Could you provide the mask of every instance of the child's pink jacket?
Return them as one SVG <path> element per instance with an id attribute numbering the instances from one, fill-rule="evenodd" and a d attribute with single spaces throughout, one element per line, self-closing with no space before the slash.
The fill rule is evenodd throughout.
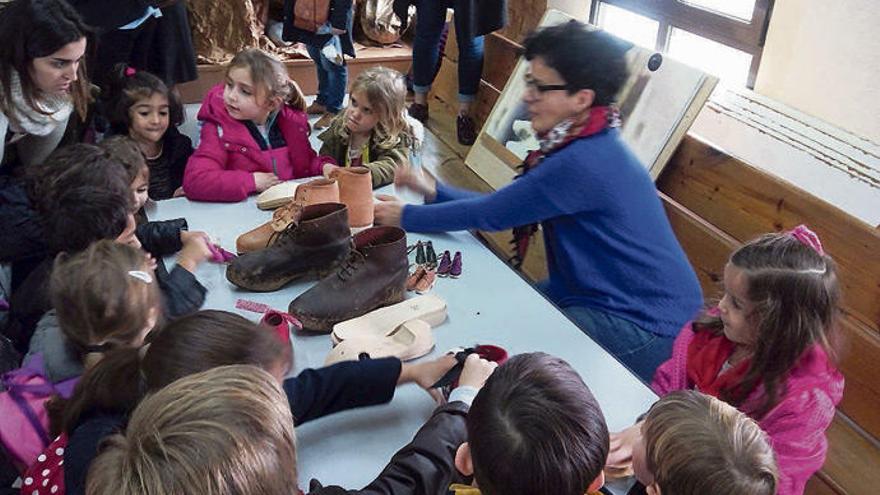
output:
<path id="1" fill-rule="evenodd" d="M 228 113 L 223 102 L 223 83 L 210 89 L 203 102 L 197 118 L 201 121 L 200 144 L 188 161 L 183 180 L 183 187 L 187 197 L 194 200 L 232 202 L 241 201 L 256 191 L 252 172 L 272 172 L 284 180 L 321 175 L 324 163 L 335 163 L 332 158 L 318 155 L 311 147 L 308 138 L 310 132 L 306 114 L 285 105 L 280 110 L 275 121 L 287 146 L 263 151 L 243 122 L 232 118 Z"/>
<path id="2" fill-rule="evenodd" d="M 844 378 L 835 368 L 822 348 L 818 344 L 807 351 L 785 381 L 779 403 L 757 422 L 769 436 L 775 453 L 780 475 L 778 490 L 778 495 L 801 495 L 809 478 L 823 466 L 827 449 L 826 431 L 835 414 L 835 407 L 841 400 L 844 388 Z M 681 331 L 674 343 L 672 357 L 657 369 L 651 387 L 661 397 L 675 390 L 694 389 L 694 384 L 687 379 L 687 352 L 694 335 L 690 322 Z M 760 384 L 739 409 L 750 416 L 760 407 L 764 393 L 764 387 Z"/>

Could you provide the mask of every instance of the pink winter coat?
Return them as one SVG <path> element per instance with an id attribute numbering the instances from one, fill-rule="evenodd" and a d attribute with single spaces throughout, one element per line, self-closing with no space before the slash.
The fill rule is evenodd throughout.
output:
<path id="1" fill-rule="evenodd" d="M 241 201 L 256 191 L 252 172 L 272 172 L 284 180 L 321 175 L 324 163 L 335 163 L 331 157 L 318 156 L 308 141 L 310 130 L 305 113 L 286 106 L 282 107 L 275 121 L 287 146 L 274 149 L 262 150 L 243 122 L 232 118 L 228 113 L 223 102 L 224 84 L 219 84 L 210 90 L 203 102 L 197 118 L 201 121 L 200 144 L 188 161 L 183 180 L 183 187 L 187 197 L 194 200 L 232 202 Z"/>
<path id="2" fill-rule="evenodd" d="M 780 476 L 778 490 L 778 495 L 801 495 L 809 478 L 823 466 L 827 449 L 827 441 L 825 433 L 835 414 L 835 407 L 841 400 L 844 388 L 844 378 L 835 368 L 822 348 L 817 345 L 807 350 L 787 379 L 779 403 L 758 421 L 759 426 L 769 435 L 778 465 Z M 674 343 L 672 357 L 657 369 L 651 387 L 658 395 L 663 396 L 673 391 L 694 388 L 687 376 L 687 350 L 695 334 L 689 323 L 680 333 Z M 751 416 L 761 405 L 764 392 L 764 387 L 760 384 L 739 409 Z"/>

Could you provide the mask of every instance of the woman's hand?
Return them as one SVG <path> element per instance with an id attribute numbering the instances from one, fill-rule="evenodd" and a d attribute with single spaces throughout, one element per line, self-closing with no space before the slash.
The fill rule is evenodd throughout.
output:
<path id="1" fill-rule="evenodd" d="M 401 224 L 402 212 L 405 205 L 397 198 L 390 195 L 380 194 L 375 196 L 381 202 L 374 204 L 374 222 L 379 225 L 395 226 L 399 227 Z"/>
<path id="2" fill-rule="evenodd" d="M 429 177 L 419 170 L 415 169 L 408 165 L 400 165 L 395 168 L 394 184 L 398 187 L 409 189 L 423 196 L 426 202 L 432 202 L 436 196 L 436 181 Z"/>
<path id="3" fill-rule="evenodd" d="M 280 183 L 281 181 L 276 175 L 272 173 L 255 172 L 251 175 L 253 175 L 255 186 L 256 192 L 262 192 L 271 187 L 275 185 Z"/>

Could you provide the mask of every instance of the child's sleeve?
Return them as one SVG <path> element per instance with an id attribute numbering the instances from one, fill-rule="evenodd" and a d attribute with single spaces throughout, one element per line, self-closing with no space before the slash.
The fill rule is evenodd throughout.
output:
<path id="1" fill-rule="evenodd" d="M 182 243 L 180 239 L 180 233 L 188 228 L 186 218 L 179 218 L 177 219 L 162 221 L 151 221 L 143 223 L 137 226 L 136 231 L 136 236 L 141 243 L 144 250 L 158 258 L 170 255 L 182 249 Z"/>
<path id="2" fill-rule="evenodd" d="M 398 358 L 384 358 L 345 362 L 317 369 L 305 369 L 295 377 L 285 380 L 283 386 L 289 401 L 296 426 L 312 420 L 344 410 L 387 403 L 393 398 L 402 365 Z"/>
<path id="3" fill-rule="evenodd" d="M 256 191 L 256 187 L 252 173 L 241 170 L 226 170 L 227 154 L 221 141 L 216 123 L 203 122 L 200 134 L 200 144 L 188 161 L 183 179 L 183 185 L 184 191 L 189 199 L 201 201 L 234 202 L 243 201 L 250 194 Z"/>
<path id="4" fill-rule="evenodd" d="M 674 343 L 671 357 L 659 366 L 655 372 L 653 379 L 650 385 L 652 390 L 661 397 L 671 392 L 688 388 L 687 385 L 687 352 L 689 345 L 693 338 L 692 324 L 688 323 L 680 332 L 676 338 Z"/>
<path id="5" fill-rule="evenodd" d="M 404 165 L 408 163 L 408 148 L 402 141 L 397 147 L 386 150 L 376 150 L 377 155 L 374 160 L 364 164 L 366 168 L 370 169 L 372 177 L 372 185 L 374 189 L 392 183 L 394 180 L 395 167 Z"/>

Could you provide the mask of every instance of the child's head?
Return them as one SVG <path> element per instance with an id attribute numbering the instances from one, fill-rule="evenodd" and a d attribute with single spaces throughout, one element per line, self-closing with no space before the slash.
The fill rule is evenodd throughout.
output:
<path id="1" fill-rule="evenodd" d="M 123 166 L 97 146 L 79 143 L 56 149 L 43 163 L 30 168 L 31 196 L 35 206 L 43 220 L 48 244 L 57 252 L 65 251 L 71 253 L 83 250 L 96 240 L 111 239 L 127 242 L 133 239 L 134 228 L 130 182 Z"/>
<path id="2" fill-rule="evenodd" d="M 721 327 L 725 336 L 733 342 L 751 348 L 751 367 L 737 391 L 727 391 L 728 396 L 722 398 L 736 405 L 741 402 L 759 380 L 764 382 L 768 400 L 765 408 L 775 404 L 780 381 L 797 362 L 806 349 L 817 343 L 830 350 L 829 336 L 835 326 L 840 295 L 840 290 L 834 261 L 822 251 L 817 237 L 803 225 L 790 232 L 767 234 L 749 242 L 733 253 L 724 270 L 725 293 L 718 305 Z"/>
<path id="3" fill-rule="evenodd" d="M 642 437 L 633 450 L 633 465 L 636 476 L 650 495 L 701 495 L 706 494 L 729 495 L 772 495 L 776 493 L 777 470 L 772 448 L 767 437 L 754 421 L 732 406 L 716 398 L 694 391 L 679 391 L 665 396 L 652 406 L 642 425 Z"/>
<path id="4" fill-rule="evenodd" d="M 477 395 L 467 417 L 468 443 L 462 445 L 456 455 L 456 467 L 464 474 L 472 474 L 482 493 L 489 495 L 533 494 L 582 495 L 589 491 L 597 491 L 604 482 L 603 470 L 609 449 L 609 433 L 600 407 L 582 379 L 564 360 L 542 353 L 516 355 L 497 369 Z"/>
<path id="5" fill-rule="evenodd" d="M 189 493 L 254 495 L 292 493 L 297 487 L 296 452 L 293 422 L 287 400 L 278 383 L 267 373 L 255 367 L 238 365 L 216 368 L 180 379 L 145 399 L 134 411 L 124 433 L 110 437 L 90 467 L 86 492 L 95 495 Z"/>
<path id="6" fill-rule="evenodd" d="M 396 71 L 383 67 L 373 67 L 361 73 L 352 84 L 350 95 L 350 102 L 344 114 L 344 130 L 356 134 L 373 132 L 379 147 L 395 147 L 401 139 L 412 140 L 412 133 L 406 118 L 405 102 L 406 88 L 403 75 Z"/>
<path id="7" fill-rule="evenodd" d="M 149 197 L 149 168 L 143 154 L 135 141 L 130 137 L 119 135 L 104 140 L 98 145 L 106 151 L 111 158 L 123 165 L 127 175 L 133 200 L 133 210 L 138 211 L 145 205 Z"/>
<path id="8" fill-rule="evenodd" d="M 153 339 L 150 347 L 143 357 L 141 366 L 147 390 L 157 390 L 182 377 L 219 366 L 238 364 L 256 365 L 270 373 L 280 382 L 292 366 L 290 345 L 280 345 L 276 334 L 266 327 L 256 324 L 237 314 L 215 310 L 204 310 L 177 319 L 167 325 L 163 331 Z"/>
<path id="9" fill-rule="evenodd" d="M 137 71 L 120 63 L 115 68 L 111 79 L 108 98 L 108 119 L 112 128 L 115 133 L 129 136 L 139 142 L 148 143 L 159 143 L 170 125 L 177 126 L 183 123 L 184 117 L 183 107 L 175 94 L 169 90 L 162 80 L 156 76 L 144 71 Z"/>
<path id="10" fill-rule="evenodd" d="M 56 260 L 50 280 L 52 302 L 62 331 L 70 343 L 83 354 L 106 351 L 118 347 L 136 347 L 141 345 L 147 333 L 155 327 L 161 314 L 159 291 L 153 270 L 145 255 L 141 250 L 109 240 L 99 240 L 81 252 L 73 255 L 61 254 Z"/>
<path id="11" fill-rule="evenodd" d="M 305 110 L 305 99 L 298 85 L 290 79 L 284 64 L 269 54 L 256 48 L 240 51 L 232 60 L 227 68 L 224 92 L 224 103 L 227 111 L 232 118 L 239 120 L 250 120 L 262 123 L 270 113 L 278 109 L 285 104 L 299 110 Z"/>

